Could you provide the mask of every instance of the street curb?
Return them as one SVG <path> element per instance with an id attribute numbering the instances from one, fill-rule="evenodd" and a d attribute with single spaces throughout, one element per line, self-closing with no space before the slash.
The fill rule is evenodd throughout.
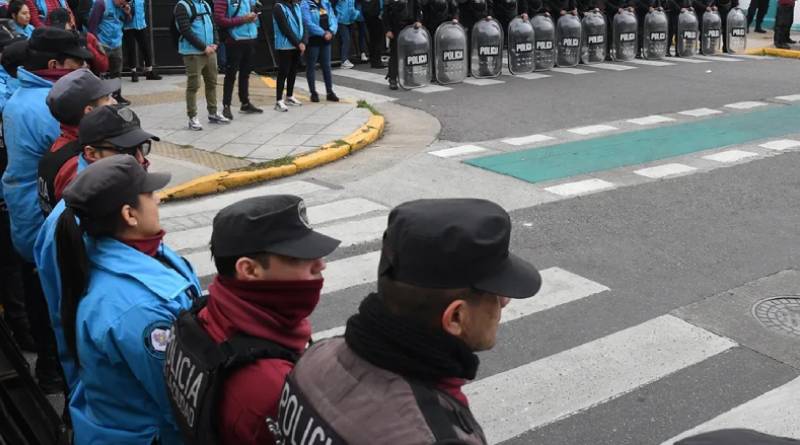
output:
<path id="1" fill-rule="evenodd" d="M 790 50 L 774 48 L 756 48 L 752 49 L 746 50 L 746 54 L 750 55 L 771 56 L 776 57 L 789 58 L 800 59 L 800 50 Z"/>
<path id="2" fill-rule="evenodd" d="M 251 170 L 231 170 L 219 172 L 197 178 L 182 184 L 160 191 L 159 196 L 162 202 L 198 197 L 221 192 L 240 187 L 296 174 L 340 159 L 366 147 L 377 140 L 382 136 L 385 126 L 385 118 L 380 115 L 372 115 L 360 128 L 345 138 L 323 145 L 314 151 L 298 156 L 285 165 L 274 166 Z"/>

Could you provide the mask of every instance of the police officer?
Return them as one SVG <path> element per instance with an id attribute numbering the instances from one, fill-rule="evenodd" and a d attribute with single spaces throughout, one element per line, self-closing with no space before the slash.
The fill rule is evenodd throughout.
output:
<path id="1" fill-rule="evenodd" d="M 129 109 L 122 105 L 96 107 L 80 119 L 83 137 L 58 151 L 47 153 L 40 163 L 40 183 L 52 188 L 51 192 L 39 198 L 49 200 L 43 207 L 52 208 L 37 236 L 34 246 L 34 257 L 58 348 L 58 356 L 67 384 L 68 394 L 73 392 L 79 379 L 78 370 L 72 356 L 67 348 L 61 318 L 61 278 L 58 266 L 55 239 L 56 225 L 66 206 L 61 198 L 63 190 L 90 164 L 106 157 L 123 154 L 132 154 L 146 169 L 150 141 L 159 138 L 141 130 L 138 117 Z M 92 96 L 99 90 L 107 87 L 90 79 L 73 79 L 65 85 L 58 86 L 59 94 L 55 95 L 65 109 L 75 110 L 78 104 L 84 101 L 81 97 Z M 116 80 L 106 81 L 105 85 Z M 84 108 L 93 108 L 89 104 Z M 120 141 L 125 141 L 123 148 Z"/>
<path id="2" fill-rule="evenodd" d="M 422 14 L 417 2 L 417 0 L 387 0 L 384 2 L 383 21 L 385 31 L 385 37 L 389 39 L 390 43 L 390 58 L 387 77 L 390 89 L 394 90 L 398 90 L 398 51 L 397 38 L 401 30 L 412 23 L 418 28 L 422 26 L 420 21 Z"/>
<path id="3" fill-rule="evenodd" d="M 607 40 L 609 48 L 617 43 L 615 41 L 613 22 L 616 15 L 625 9 L 633 11 L 634 7 L 634 0 L 605 0 L 605 7 L 607 22 Z M 607 51 L 607 60 L 611 60 L 611 51 Z"/>
<path id="4" fill-rule="evenodd" d="M 721 20 L 721 24 L 723 47 L 723 52 L 726 53 L 728 52 L 728 44 L 727 21 L 727 16 L 731 9 L 738 7 L 739 3 L 739 0 L 717 0 L 716 3 L 717 9 L 720 15 Z"/>
<path id="5" fill-rule="evenodd" d="M 521 10 L 523 6 L 516 0 L 494 0 L 493 5 L 493 16 L 500 22 L 504 35 L 507 39 L 508 28 L 510 23 L 514 18 L 523 13 Z M 527 13 L 524 13 L 524 20 L 528 19 Z"/>
<path id="6" fill-rule="evenodd" d="M 80 379 L 69 400 L 75 443 L 158 444 L 181 444 L 168 399 L 163 377 L 164 357 L 172 323 L 180 312 L 190 307 L 192 299 L 200 296 L 200 285 L 189 264 L 161 242 L 164 232 L 159 223 L 157 190 L 169 183 L 170 175 L 163 173 L 147 173 L 134 156 L 120 155 L 102 159 L 88 166 L 64 191 L 65 210 L 58 219 L 55 238 L 62 291 L 60 310 L 66 345 L 80 369 Z M 120 148 L 127 146 L 141 135 L 141 130 L 112 138 Z M 122 120 L 133 121 L 133 113 L 119 111 Z"/>
<path id="7" fill-rule="evenodd" d="M 635 12 L 637 20 L 637 45 L 638 49 L 636 58 L 641 58 L 644 50 L 644 27 L 645 19 L 648 13 L 654 11 L 661 6 L 660 4 L 660 0 L 635 0 Z"/>
<path id="8" fill-rule="evenodd" d="M 668 35 L 666 56 L 671 57 L 671 47 L 677 36 L 678 18 L 681 11 L 687 9 L 689 6 L 689 0 L 665 0 L 664 6 L 668 21 Z M 676 57 L 677 55 L 677 41 L 676 43 Z"/>
<path id="9" fill-rule="evenodd" d="M 716 0 L 691 0 L 691 4 L 697 17 L 699 26 L 700 36 L 702 36 L 704 31 L 703 22 L 703 16 L 707 10 L 711 11 L 715 9 Z"/>
<path id="10" fill-rule="evenodd" d="M 249 98 L 249 78 L 252 68 L 252 60 L 256 39 L 258 35 L 258 16 L 255 10 L 255 1 L 251 0 L 227 0 L 214 3 L 214 21 L 220 31 L 220 40 L 225 44 L 227 61 L 223 90 L 223 116 L 232 121 L 233 117 L 230 107 L 232 102 L 233 87 L 238 73 L 238 97 L 241 105 L 240 112 L 249 114 L 258 113 L 263 113 L 263 110 L 252 104 Z"/>
<path id="11" fill-rule="evenodd" d="M 318 443 L 337 444 L 354 443 L 436 443 L 487 444 L 481 428 L 471 413 L 461 385 L 475 378 L 479 362 L 476 352 L 493 348 L 502 309 L 514 298 L 528 298 L 537 293 L 542 282 L 534 266 L 508 252 L 511 227 L 509 216 L 501 207 L 489 201 L 474 199 L 415 200 L 399 205 L 389 214 L 378 271 L 378 290 L 361 301 L 358 313 L 348 320 L 344 336 L 316 343 L 309 348 L 290 374 L 280 398 L 278 427 L 285 443 L 300 443 L 303 434 L 311 425 Z M 353 419 L 370 419 L 366 422 L 354 422 Z"/>
<path id="12" fill-rule="evenodd" d="M 575 15 L 577 15 L 577 5 L 576 0 L 545 0 L 544 3 L 545 8 L 550 14 L 556 24 L 559 18 L 568 13 Z"/>
<path id="13" fill-rule="evenodd" d="M 471 67 L 472 59 L 472 32 L 475 25 L 479 20 L 491 19 L 493 11 L 493 0 L 466 0 L 459 5 L 459 20 L 464 27 L 467 35 L 467 73 L 471 76 L 472 71 Z"/>
<path id="14" fill-rule="evenodd" d="M 435 38 L 436 32 L 439 26 L 446 21 L 458 22 L 458 5 L 455 0 L 425 0 L 420 2 L 423 20 L 422 21 L 427 30 L 429 31 L 431 38 Z M 436 67 L 435 63 L 436 57 L 433 57 L 432 74 L 432 78 L 435 82 L 436 76 Z"/>

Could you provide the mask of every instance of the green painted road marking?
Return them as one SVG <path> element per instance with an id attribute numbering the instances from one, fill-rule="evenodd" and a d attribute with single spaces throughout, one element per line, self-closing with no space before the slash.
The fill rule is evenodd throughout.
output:
<path id="1" fill-rule="evenodd" d="M 705 150 L 746 143 L 751 141 L 797 133 L 800 120 L 800 105 L 773 107 L 765 110 L 734 114 L 695 122 L 629 132 L 609 136 L 547 146 L 471 159 L 464 162 L 471 165 L 534 183 L 558 179 L 631 165 L 635 165 Z"/>

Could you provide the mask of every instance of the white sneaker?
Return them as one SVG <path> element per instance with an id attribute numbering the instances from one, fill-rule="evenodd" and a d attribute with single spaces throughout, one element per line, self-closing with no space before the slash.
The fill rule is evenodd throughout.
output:
<path id="1" fill-rule="evenodd" d="M 193 117 L 191 118 L 190 118 L 188 123 L 188 127 L 190 130 L 199 131 L 203 129 L 202 125 L 197 117 Z"/>
<path id="2" fill-rule="evenodd" d="M 284 112 L 288 112 L 289 110 L 283 100 L 279 100 L 281 101 L 277 101 L 274 107 L 276 111 Z"/>
<path id="3" fill-rule="evenodd" d="M 293 96 L 288 96 L 285 101 L 288 105 L 293 106 L 302 106 L 302 102 L 297 99 Z"/>
<path id="4" fill-rule="evenodd" d="M 367 62 L 370 60 L 365 52 L 361 52 L 360 57 L 361 62 Z"/>
<path id="5" fill-rule="evenodd" d="M 208 116 L 208 120 L 210 123 L 217 124 L 229 124 L 230 120 L 222 115 L 218 112 L 212 115 L 210 113 Z"/>
<path id="6" fill-rule="evenodd" d="M 345 61 L 341 63 L 341 68 L 344 69 L 350 69 L 354 67 L 354 66 L 349 60 L 345 60 Z"/>

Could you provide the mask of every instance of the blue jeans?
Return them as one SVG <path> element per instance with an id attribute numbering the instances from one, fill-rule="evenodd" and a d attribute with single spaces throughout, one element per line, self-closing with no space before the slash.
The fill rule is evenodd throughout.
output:
<path id="1" fill-rule="evenodd" d="M 331 43 L 326 43 L 321 45 L 309 45 L 306 50 L 307 58 L 307 70 L 306 75 L 310 92 L 316 93 L 315 84 L 315 67 L 318 60 L 322 71 L 327 95 L 333 92 L 332 88 L 331 67 Z"/>
<path id="2" fill-rule="evenodd" d="M 341 63 L 349 59 L 350 52 L 350 48 L 351 40 L 349 24 L 345 24 L 339 23 L 338 31 L 337 33 L 340 39 L 340 49 Z"/>

